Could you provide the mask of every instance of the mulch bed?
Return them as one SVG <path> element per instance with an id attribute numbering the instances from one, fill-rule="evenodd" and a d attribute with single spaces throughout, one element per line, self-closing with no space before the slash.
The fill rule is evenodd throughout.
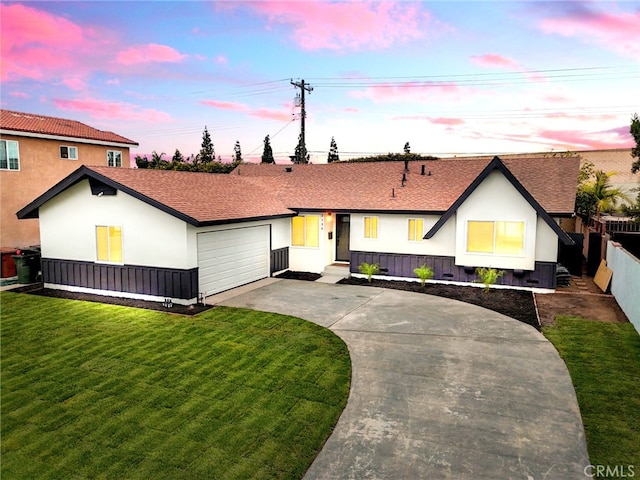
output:
<path id="1" fill-rule="evenodd" d="M 422 287 L 419 282 L 412 282 L 374 279 L 370 283 L 364 278 L 351 278 L 340 280 L 339 284 L 369 286 L 407 291 L 444 297 L 469 303 L 489 309 L 513 318 L 540 330 L 534 300 L 533 293 L 529 291 L 506 289 L 493 289 L 485 293 L 483 288 L 429 283 Z"/>
<path id="2" fill-rule="evenodd" d="M 26 293 L 36 295 L 59 298 L 87 301 L 91 302 L 116 305 L 153 310 L 182 315 L 195 315 L 214 307 L 210 305 L 192 305 L 188 306 L 184 305 L 174 304 L 170 307 L 163 306 L 163 302 L 158 302 L 99 295 L 44 288 L 42 284 L 38 285 L 31 285 L 10 290 L 14 293 Z"/>
<path id="3" fill-rule="evenodd" d="M 291 271 L 286 271 L 276 276 L 276 278 L 290 279 L 299 280 L 312 281 L 316 281 L 323 276 L 320 274 L 307 272 Z"/>

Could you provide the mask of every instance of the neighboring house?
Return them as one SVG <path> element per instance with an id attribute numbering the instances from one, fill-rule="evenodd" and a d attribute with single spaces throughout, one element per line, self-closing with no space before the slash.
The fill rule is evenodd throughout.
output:
<path id="1" fill-rule="evenodd" d="M 414 278 L 412 269 L 425 263 L 434 269 L 436 280 L 470 282 L 475 279 L 474 267 L 487 266 L 503 269 L 502 285 L 554 289 L 558 242 L 573 243 L 557 223 L 559 217 L 572 216 L 579 160 L 542 158 L 502 161 L 496 157 L 492 160 L 361 163 L 339 163 L 320 165 L 240 165 L 231 175 L 149 170 L 126 170 L 82 167 L 18 212 L 18 218 L 40 218 L 43 278 L 48 287 L 151 299 L 172 298 L 174 302 L 185 303 L 287 270 L 322 272 L 327 265 L 342 261 L 355 273 L 360 262 L 379 263 L 386 276 Z"/>
<path id="2" fill-rule="evenodd" d="M 1 224 L 0 247 L 26 247 L 39 243 L 38 220 L 18 221 L 15 212 L 40 193 L 78 168 L 80 164 L 126 167 L 130 166 L 129 148 L 139 145 L 135 142 L 116 134 L 99 130 L 73 120 L 5 110 L 0 110 L 0 156 Z"/>

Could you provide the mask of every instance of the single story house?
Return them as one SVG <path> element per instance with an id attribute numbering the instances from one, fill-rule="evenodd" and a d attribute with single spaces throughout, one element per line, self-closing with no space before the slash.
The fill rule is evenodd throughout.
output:
<path id="1" fill-rule="evenodd" d="M 316 165 L 240 165 L 231 175 L 82 166 L 18 212 L 18 218 L 40 218 L 43 279 L 46 287 L 155 300 L 170 298 L 177 303 L 192 304 L 201 298 L 287 270 L 321 273 L 328 264 L 343 263 L 355 274 L 361 262 L 378 263 L 386 277 L 415 278 L 412 269 L 425 263 L 435 270 L 435 280 L 473 282 L 476 267 L 486 266 L 506 270 L 499 283 L 510 286 L 554 289 L 559 241 L 571 245 L 573 240 L 558 226 L 559 218 L 573 215 L 579 160 L 572 158 L 539 158 L 500 160 L 497 156 L 491 160 L 458 160 L 411 162 L 339 163 Z"/>

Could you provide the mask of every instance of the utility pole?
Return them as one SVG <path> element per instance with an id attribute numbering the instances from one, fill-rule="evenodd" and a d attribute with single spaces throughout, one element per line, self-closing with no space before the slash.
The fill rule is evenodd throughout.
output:
<path id="1" fill-rule="evenodd" d="M 302 158 L 297 158 L 297 161 L 301 163 L 306 163 L 306 154 L 305 131 L 305 120 L 306 116 L 305 105 L 305 91 L 310 93 L 314 88 L 304 82 L 304 78 L 299 82 L 295 82 L 291 79 L 291 84 L 295 87 L 301 89 L 301 129 L 299 145 L 297 150 L 301 153 Z"/>

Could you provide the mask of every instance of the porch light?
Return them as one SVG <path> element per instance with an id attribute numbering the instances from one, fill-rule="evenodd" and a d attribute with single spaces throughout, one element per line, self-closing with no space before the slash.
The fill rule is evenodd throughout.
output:
<path id="1" fill-rule="evenodd" d="M 327 213 L 327 222 L 331 222 L 332 220 L 332 215 L 329 211 L 329 213 Z"/>

